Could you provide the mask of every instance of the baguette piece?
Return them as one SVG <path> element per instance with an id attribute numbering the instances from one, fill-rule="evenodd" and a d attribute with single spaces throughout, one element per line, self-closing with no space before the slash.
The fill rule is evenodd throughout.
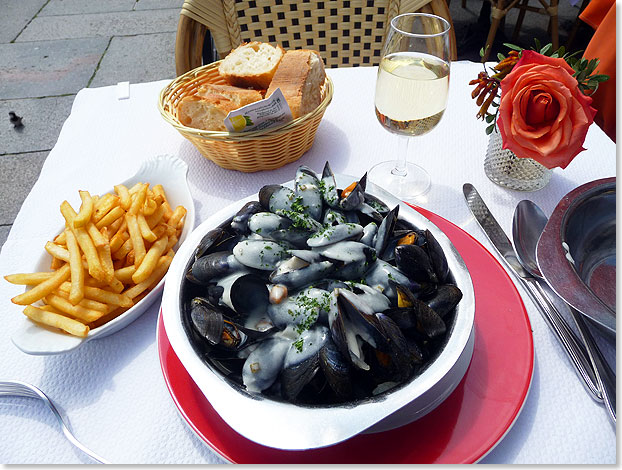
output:
<path id="1" fill-rule="evenodd" d="M 263 99 L 261 93 L 256 90 L 250 90 L 226 85 L 206 84 L 198 88 L 195 95 L 184 97 L 178 105 L 178 120 L 185 126 L 203 130 L 216 131 L 227 131 L 224 121 L 229 112 L 240 108 L 246 105 Z"/>
<path id="2" fill-rule="evenodd" d="M 321 87 L 325 79 L 324 64 L 318 52 L 310 50 L 297 50 L 287 51 L 282 59 L 271 83 L 266 93 L 266 98 L 270 96 L 279 87 L 289 106 L 294 119 L 313 111 L 321 102 Z"/>
<path id="3" fill-rule="evenodd" d="M 284 54 L 284 50 L 279 46 L 275 47 L 269 44 L 253 41 L 251 42 L 242 44 L 232 51 L 224 58 L 219 66 L 219 73 L 229 84 L 241 87 L 248 87 L 265 90 L 269 85 L 280 62 Z"/>
<path id="4" fill-rule="evenodd" d="M 202 97 L 207 97 L 213 95 L 229 100 L 239 108 L 260 100 L 264 98 L 259 91 L 253 89 L 249 89 L 226 85 L 210 84 L 200 85 L 196 92 L 196 95 Z"/>
<path id="5" fill-rule="evenodd" d="M 220 98 L 215 95 L 211 95 L 204 97 L 194 95 L 183 98 L 178 106 L 178 120 L 185 126 L 205 130 L 226 132 L 227 130 L 224 124 L 224 120 L 229 112 L 239 108 L 232 101 L 225 98 Z"/>

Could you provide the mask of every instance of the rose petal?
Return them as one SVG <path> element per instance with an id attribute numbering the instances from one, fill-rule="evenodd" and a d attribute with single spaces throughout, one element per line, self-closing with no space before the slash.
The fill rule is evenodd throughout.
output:
<path id="1" fill-rule="evenodd" d="M 557 166 L 565 167 L 583 149 L 582 144 L 588 129 L 592 122 L 595 111 L 590 105 L 592 100 L 579 91 L 576 79 L 571 75 L 575 72 L 563 59 L 546 57 L 532 51 L 523 51 L 521 58 L 512 71 L 501 81 L 501 97 L 497 122 L 503 141 L 503 147 L 511 150 L 519 156 L 533 158 L 550 168 Z"/>
<path id="2" fill-rule="evenodd" d="M 544 90 L 535 90 L 531 92 L 527 101 L 527 107 L 525 115 L 527 123 L 532 126 L 536 127 L 549 122 L 556 118 L 559 113 L 560 106 L 550 93 Z"/>

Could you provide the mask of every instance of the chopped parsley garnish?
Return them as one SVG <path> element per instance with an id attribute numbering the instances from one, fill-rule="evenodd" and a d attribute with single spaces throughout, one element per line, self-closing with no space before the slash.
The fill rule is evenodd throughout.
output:
<path id="1" fill-rule="evenodd" d="M 303 344 L 304 342 L 302 338 L 299 338 L 299 339 L 293 342 L 292 344 L 296 349 L 298 353 L 301 353 L 303 349 Z"/>
<path id="2" fill-rule="evenodd" d="M 303 200 L 302 196 L 297 196 L 293 201 L 290 206 L 292 211 L 300 213 L 303 213 L 309 208 L 303 204 Z"/>

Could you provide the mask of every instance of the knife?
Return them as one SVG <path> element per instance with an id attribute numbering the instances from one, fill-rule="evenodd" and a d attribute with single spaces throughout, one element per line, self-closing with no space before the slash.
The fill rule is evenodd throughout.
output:
<path id="1" fill-rule="evenodd" d="M 591 362 L 583 345 L 550 300 L 536 278 L 526 271 L 520 263 L 509 239 L 490 211 L 473 185 L 466 182 L 463 186 L 463 192 L 467 205 L 485 234 L 514 274 L 521 282 L 538 308 L 546 322 L 562 344 L 578 374 L 583 380 L 584 384 L 595 400 L 602 401 L 602 394 L 598 386 Z"/>

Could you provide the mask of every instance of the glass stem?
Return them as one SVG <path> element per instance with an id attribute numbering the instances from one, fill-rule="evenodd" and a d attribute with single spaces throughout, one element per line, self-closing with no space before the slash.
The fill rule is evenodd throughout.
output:
<path id="1" fill-rule="evenodd" d="M 398 148 L 398 153 L 399 159 L 396 161 L 395 166 L 391 171 L 392 175 L 405 177 L 407 174 L 407 169 L 406 164 L 409 146 L 411 139 L 406 136 L 398 136 L 399 141 Z"/>

